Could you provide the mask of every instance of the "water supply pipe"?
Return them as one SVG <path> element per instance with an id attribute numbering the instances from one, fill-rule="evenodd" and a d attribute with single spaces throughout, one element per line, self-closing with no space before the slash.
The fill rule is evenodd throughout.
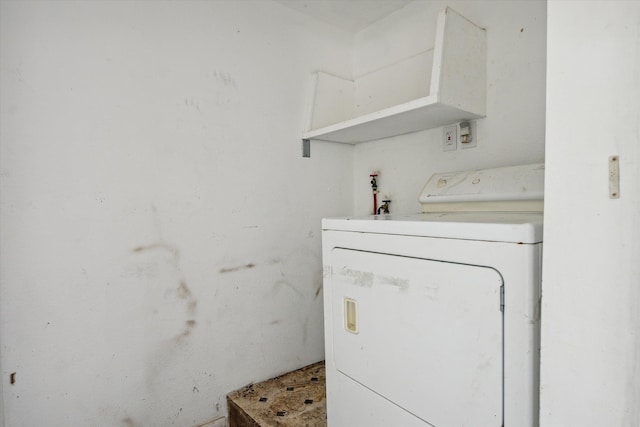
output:
<path id="1" fill-rule="evenodd" d="M 373 197 L 373 215 L 375 215 L 379 212 L 377 212 L 378 208 L 377 203 L 377 198 L 378 190 L 376 178 L 379 175 L 376 173 L 372 173 L 374 174 L 370 174 Z"/>

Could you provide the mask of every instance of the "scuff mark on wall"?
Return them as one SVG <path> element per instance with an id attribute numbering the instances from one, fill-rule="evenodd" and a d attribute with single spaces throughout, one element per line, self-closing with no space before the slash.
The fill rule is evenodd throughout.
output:
<path id="1" fill-rule="evenodd" d="M 191 298 L 192 294 L 185 281 L 183 280 L 182 280 L 178 288 L 178 294 L 180 298 L 186 299 Z"/>
<path id="2" fill-rule="evenodd" d="M 214 106 L 225 108 L 236 105 L 238 103 L 233 99 L 237 97 L 237 92 L 238 86 L 237 82 L 230 73 L 214 70 L 206 74 L 208 78 L 213 80 L 215 84 L 208 100 L 212 101 Z"/>
<path id="3" fill-rule="evenodd" d="M 223 274 L 228 273 L 235 272 L 246 269 L 251 269 L 257 266 L 253 263 L 247 263 L 247 264 L 239 266 L 224 268 L 219 269 L 219 273 Z"/>
<path id="4" fill-rule="evenodd" d="M 221 83 L 227 87 L 231 87 L 236 89 L 238 86 L 236 81 L 230 73 L 223 72 L 215 70 L 207 73 L 207 77 L 212 78 Z"/>
<path id="5" fill-rule="evenodd" d="M 197 300 L 196 300 L 192 298 L 188 303 L 187 307 L 190 314 L 195 314 L 197 307 Z"/>
<path id="6" fill-rule="evenodd" d="M 290 282 L 282 270 L 280 270 L 281 279 L 278 280 L 274 282 L 273 288 L 274 292 L 277 292 L 278 288 L 282 285 L 290 289 L 294 292 L 301 297 L 304 297 L 303 293 L 292 284 Z"/>
<path id="7" fill-rule="evenodd" d="M 189 108 L 193 108 L 197 110 L 198 112 L 202 114 L 202 112 L 200 108 L 200 101 L 197 99 L 193 97 L 185 97 L 184 102 L 185 107 Z"/>
<path id="8" fill-rule="evenodd" d="M 298 295 L 302 297 L 303 297 L 303 293 L 290 283 L 287 279 L 283 278 L 276 281 L 273 286 L 275 292 L 276 291 L 277 291 L 279 287 L 283 285 L 288 288 L 290 289 Z"/>
<path id="9" fill-rule="evenodd" d="M 176 270 L 181 276 L 181 269 L 179 263 L 180 253 L 177 247 L 161 241 L 147 245 L 143 245 L 133 248 L 132 251 L 135 254 L 143 254 L 157 250 L 166 251 L 171 255 L 171 262 Z M 187 300 L 187 312 L 192 315 L 195 315 L 197 304 L 197 300 L 193 295 L 184 278 L 180 278 L 179 283 L 177 288 L 168 290 L 167 293 L 175 293 L 180 299 Z M 152 260 L 147 262 L 139 263 L 127 269 L 127 273 L 132 273 L 139 277 L 155 278 L 158 274 L 158 261 Z"/>
<path id="10" fill-rule="evenodd" d="M 174 258 L 179 258 L 179 252 L 177 248 L 173 246 L 163 242 L 158 242 L 153 244 L 143 245 L 139 246 L 132 249 L 132 252 L 139 253 L 153 250 L 158 249 L 163 249 L 168 251 L 173 254 Z"/>
<path id="11" fill-rule="evenodd" d="M 324 271 L 319 269 L 314 273 L 313 283 L 315 284 L 315 291 L 313 299 L 316 300 L 321 293 L 323 286 L 323 281 Z"/>
<path id="12" fill-rule="evenodd" d="M 155 390 L 155 383 L 167 367 L 179 360 L 178 349 L 185 346 L 197 323 L 195 319 L 198 302 L 183 276 L 180 264 L 180 252 L 177 247 L 160 239 L 158 242 L 137 246 L 130 251 L 138 257 L 134 272 L 142 266 L 142 275 L 136 273 L 136 277 L 144 278 L 148 288 L 148 292 L 157 295 L 159 290 L 154 290 L 154 285 L 160 283 L 174 284 L 160 294 L 166 301 L 157 306 L 152 307 L 155 314 L 160 312 L 164 304 L 170 303 L 169 307 L 174 307 L 178 304 L 184 307 L 184 317 L 180 316 L 179 311 L 164 318 L 174 319 L 179 322 L 179 328 L 177 334 L 166 337 L 158 336 L 158 343 L 148 356 L 146 372 L 146 385 L 151 390 Z"/>
<path id="13" fill-rule="evenodd" d="M 169 290 L 168 292 L 174 295 L 181 300 L 186 300 L 187 306 L 187 312 L 192 315 L 194 315 L 197 307 L 197 302 L 187 284 L 185 280 L 180 280 L 178 287 L 174 289 Z"/>
<path id="14" fill-rule="evenodd" d="M 185 321 L 185 325 L 183 331 L 174 338 L 174 342 L 179 343 L 181 343 L 184 339 L 190 335 L 193 329 L 196 325 L 196 320 L 190 319 Z"/>

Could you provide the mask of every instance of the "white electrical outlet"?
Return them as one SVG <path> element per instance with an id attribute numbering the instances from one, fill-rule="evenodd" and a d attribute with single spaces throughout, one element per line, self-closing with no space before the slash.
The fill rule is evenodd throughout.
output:
<path id="1" fill-rule="evenodd" d="M 457 132 L 457 125 L 452 125 L 443 127 L 443 138 L 442 147 L 443 151 L 452 151 L 457 149 L 457 143 L 458 139 Z"/>

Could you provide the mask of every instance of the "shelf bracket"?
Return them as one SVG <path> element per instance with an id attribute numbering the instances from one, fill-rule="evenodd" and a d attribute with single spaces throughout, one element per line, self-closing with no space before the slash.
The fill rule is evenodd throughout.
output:
<path id="1" fill-rule="evenodd" d="M 309 158 L 310 156 L 310 139 L 302 139 L 302 155 L 303 159 L 304 157 Z"/>

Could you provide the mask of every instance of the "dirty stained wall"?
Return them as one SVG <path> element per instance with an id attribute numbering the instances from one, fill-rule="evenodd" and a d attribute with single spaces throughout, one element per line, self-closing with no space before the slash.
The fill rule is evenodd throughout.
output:
<path id="1" fill-rule="evenodd" d="M 253 381 L 262 380 L 323 359 L 319 219 L 352 212 L 352 147 L 333 144 L 314 145 L 311 159 L 301 159 L 300 140 L 308 107 L 310 73 L 326 66 L 348 74 L 351 57 L 351 36 L 269 1 L 97 2 L 2 2 L 0 8 L 1 180 L 0 359 L 4 425 L 192 426 L 225 414 L 224 394 Z"/>
<path id="2" fill-rule="evenodd" d="M 448 6 L 487 31 L 487 103 L 486 118 L 477 120 L 476 148 L 442 152 L 443 129 L 438 128 L 356 145 L 354 151 L 354 208 L 356 216 L 370 214 L 372 201 L 369 174 L 376 171 L 380 174 L 378 178 L 379 200 L 390 197 L 392 213 L 412 213 L 420 211 L 419 194 L 432 173 L 544 162 L 546 37 L 546 1 L 481 1 L 435 0 L 413 2 L 357 34 L 355 38 L 354 76 L 360 76 L 434 48 L 437 14 Z M 406 81 L 400 78 L 389 83 L 396 85 L 396 91 L 403 92 Z M 425 87 L 423 96 L 429 92 Z"/>

